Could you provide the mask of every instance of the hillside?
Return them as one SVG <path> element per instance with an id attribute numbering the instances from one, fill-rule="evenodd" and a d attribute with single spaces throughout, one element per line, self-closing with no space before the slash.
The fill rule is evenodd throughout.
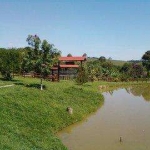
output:
<path id="1" fill-rule="evenodd" d="M 123 64 L 128 62 L 129 61 L 117 60 L 108 60 L 111 62 L 115 65 L 120 66 L 124 65 Z M 88 56 L 87 61 L 94 61 L 99 59 L 95 57 L 94 57 L 89 57 Z"/>
<path id="2" fill-rule="evenodd" d="M 97 88 L 93 89 L 91 84 L 86 84 L 82 87 L 77 85 L 71 81 L 67 81 L 55 82 L 44 81 L 44 84 L 47 88 L 41 92 L 39 88 L 38 90 L 40 79 L 26 78 L 22 78 L 20 77 L 15 80 L 11 82 L 0 80 L 0 85 L 15 84 L 11 87 L 0 88 L 0 136 L 0 150 L 17 150 L 21 149 L 28 150 L 34 149 L 35 150 L 49 150 L 51 149 L 56 150 L 60 149 L 65 150 L 67 149 L 55 135 L 56 132 L 69 125 L 81 120 L 90 113 L 96 110 L 99 106 L 103 104 L 103 98 L 101 94 L 97 92 Z M 71 116 L 66 110 L 68 106 L 73 107 L 73 113 Z"/>

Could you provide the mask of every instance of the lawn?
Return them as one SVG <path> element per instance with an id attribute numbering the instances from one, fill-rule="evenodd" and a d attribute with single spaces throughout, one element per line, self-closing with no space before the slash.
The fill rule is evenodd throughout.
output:
<path id="1" fill-rule="evenodd" d="M 42 91 L 38 90 L 38 85 L 41 79 L 25 78 L 19 77 L 12 81 L 8 82 L 0 81 L 3 85 L 14 84 L 14 87 L 0 88 L 0 149 L 5 150 L 14 150 L 18 149 L 31 150 L 31 149 L 36 150 L 65 150 L 67 149 L 55 135 L 58 131 L 69 125 L 81 120 L 87 116 L 90 113 L 94 111 L 103 104 L 103 96 L 99 93 L 97 88 L 97 84 L 88 83 L 83 86 L 76 85 L 74 82 L 70 81 L 53 82 L 45 81 L 44 82 L 46 89 Z M 71 116 L 66 110 L 68 106 L 73 107 L 73 113 Z"/>

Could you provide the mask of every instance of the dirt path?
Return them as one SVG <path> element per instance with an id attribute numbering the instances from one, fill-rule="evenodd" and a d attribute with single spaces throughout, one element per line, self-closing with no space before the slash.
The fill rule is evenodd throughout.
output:
<path id="1" fill-rule="evenodd" d="M 9 85 L 1 86 L 0 87 L 1 88 L 2 88 L 14 86 L 14 84 Z"/>

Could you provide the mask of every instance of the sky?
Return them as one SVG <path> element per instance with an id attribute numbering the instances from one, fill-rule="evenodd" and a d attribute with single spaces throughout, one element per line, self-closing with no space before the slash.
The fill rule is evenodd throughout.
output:
<path id="1" fill-rule="evenodd" d="M 33 35 L 37 34 L 40 38 L 42 40 L 46 39 L 49 43 L 54 44 L 57 49 L 61 50 L 63 56 L 64 56 L 70 53 L 74 56 L 81 56 L 85 53 L 90 57 L 97 57 L 104 56 L 107 58 L 111 57 L 112 59 L 119 60 L 139 60 L 146 51 L 150 49 L 150 0 L 78 0 L 0 0 L 0 47 L 8 48 L 9 47 L 23 47 L 28 46 L 26 39 L 29 34 Z"/>

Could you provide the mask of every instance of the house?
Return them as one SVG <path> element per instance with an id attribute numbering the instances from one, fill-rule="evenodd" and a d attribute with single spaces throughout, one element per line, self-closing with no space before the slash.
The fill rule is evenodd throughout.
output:
<path id="1" fill-rule="evenodd" d="M 72 76 L 72 79 L 75 75 L 80 65 L 82 66 L 83 62 L 86 61 L 86 57 L 82 56 L 82 57 L 77 56 L 79 57 L 68 56 L 70 57 L 59 57 L 59 59 L 58 64 L 53 66 L 51 70 L 52 70 L 52 78 L 53 76 L 52 80 L 55 81 L 55 80 L 59 81 L 59 79 L 70 79 Z"/>

